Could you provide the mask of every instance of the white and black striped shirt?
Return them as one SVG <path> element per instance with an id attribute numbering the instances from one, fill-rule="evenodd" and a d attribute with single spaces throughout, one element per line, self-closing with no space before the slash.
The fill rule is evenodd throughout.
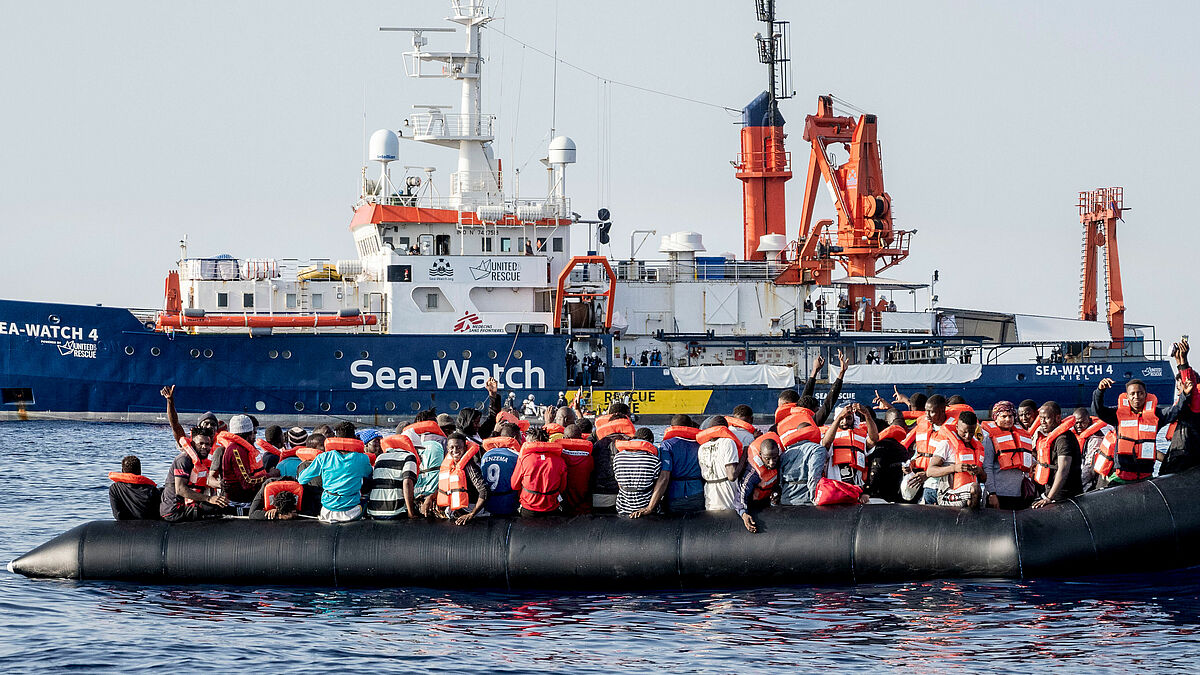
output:
<path id="1" fill-rule="evenodd" d="M 612 462 L 614 476 L 619 487 L 616 503 L 617 512 L 621 515 L 627 515 L 644 508 L 649 505 L 655 484 L 660 473 L 661 464 L 658 456 L 643 451 L 621 451 L 614 454 Z"/>
<path id="2" fill-rule="evenodd" d="M 394 450 L 378 455 L 372 472 L 372 486 L 367 503 L 367 512 L 371 517 L 386 518 L 406 514 L 406 507 L 403 494 L 403 480 L 408 479 L 415 480 L 417 476 L 417 457 L 407 450 Z"/>

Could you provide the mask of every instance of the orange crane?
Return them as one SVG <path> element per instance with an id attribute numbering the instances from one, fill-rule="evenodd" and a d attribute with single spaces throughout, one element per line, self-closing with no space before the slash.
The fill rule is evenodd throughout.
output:
<path id="1" fill-rule="evenodd" d="M 776 283 L 829 285 L 835 261 L 843 266 L 849 278 L 863 281 L 849 284 L 849 296 L 853 307 L 861 298 L 866 298 L 872 308 L 875 304 L 875 287 L 868 281 L 878 273 L 897 264 L 908 256 L 911 232 L 893 229 L 891 197 L 885 190 L 877 133 L 877 117 L 870 113 L 856 118 L 835 115 L 833 96 L 819 96 L 817 113 L 806 117 L 803 138 L 812 144 L 797 242 L 798 248 L 791 265 L 777 278 Z M 832 231 L 833 220 L 812 221 L 816 197 L 822 178 L 833 192 L 837 214 L 836 230 Z M 831 165 L 828 148 L 835 143 L 841 143 L 849 155 L 848 161 L 837 167 Z M 860 328 L 869 330 L 873 322 L 869 322 Z"/>
<path id="2" fill-rule="evenodd" d="M 1083 228 L 1080 319 L 1088 321 L 1098 321 L 1098 251 L 1102 249 L 1104 253 L 1104 272 L 1106 295 L 1108 303 L 1106 313 L 1112 341 L 1110 347 L 1117 350 L 1123 347 L 1125 309 L 1120 271 L 1116 224 L 1123 214 L 1123 187 L 1112 187 L 1080 192 L 1078 203 L 1080 218 Z"/>

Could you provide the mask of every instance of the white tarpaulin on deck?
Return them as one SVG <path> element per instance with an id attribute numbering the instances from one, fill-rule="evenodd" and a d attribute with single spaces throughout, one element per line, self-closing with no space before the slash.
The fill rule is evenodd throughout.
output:
<path id="1" fill-rule="evenodd" d="M 881 319 L 881 327 L 883 331 L 918 332 L 928 333 L 932 332 L 934 314 L 930 312 L 883 312 L 878 314 Z"/>
<path id="2" fill-rule="evenodd" d="M 1039 342 L 1096 342 L 1109 343 L 1111 339 L 1107 323 L 1098 321 L 1086 321 L 1071 319 L 1015 314 L 1017 340 L 1024 343 Z"/>
<path id="3" fill-rule="evenodd" d="M 894 365 L 853 365 L 848 367 L 843 382 L 849 384 L 923 384 L 960 383 L 974 381 L 980 377 L 982 368 L 980 364 L 896 364 Z"/>
<path id="4" fill-rule="evenodd" d="M 676 384 L 683 386 L 714 386 L 763 385 L 774 389 L 789 388 L 795 385 L 794 371 L 790 366 L 770 365 L 730 365 L 728 366 L 710 366 L 676 367 L 670 368 L 671 375 Z"/>

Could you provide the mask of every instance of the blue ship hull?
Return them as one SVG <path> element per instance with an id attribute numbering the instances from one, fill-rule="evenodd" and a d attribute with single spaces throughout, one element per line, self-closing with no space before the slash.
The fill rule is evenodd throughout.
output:
<path id="1" fill-rule="evenodd" d="M 562 391 L 572 392 L 564 360 L 567 335 L 462 335 L 282 334 L 276 335 L 163 333 L 151 329 L 126 309 L 0 300 L 0 418 L 56 418 L 125 421 L 165 420 L 161 386 L 174 383 L 181 414 L 211 410 L 223 415 L 245 412 L 276 423 L 312 423 L 340 419 L 386 426 L 410 417 L 416 410 L 433 406 L 446 413 L 484 402 L 483 381 L 492 376 L 521 399 L 532 394 L 538 404 L 552 404 Z M 1173 375 L 1168 362 L 1158 360 L 1057 365 L 984 365 L 980 379 L 967 383 L 931 386 L 920 383 L 896 383 L 902 392 L 961 394 L 980 410 L 1001 399 L 1056 400 L 1065 408 L 1090 404 L 1091 393 L 1100 379 L 1141 377 L 1162 402 L 1173 399 Z M 765 419 L 774 409 L 778 391 L 759 386 L 693 388 L 677 385 L 665 367 L 616 367 L 606 369 L 604 385 L 595 384 L 591 402 L 598 407 L 615 396 L 628 393 L 635 411 L 651 422 L 680 411 L 695 415 L 727 413 L 739 404 L 748 404 Z M 846 385 L 840 397 L 869 405 L 876 390 L 890 394 L 890 383 Z"/>

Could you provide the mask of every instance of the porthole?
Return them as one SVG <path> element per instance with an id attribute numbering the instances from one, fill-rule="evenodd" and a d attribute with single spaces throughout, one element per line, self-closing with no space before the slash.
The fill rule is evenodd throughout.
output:
<path id="1" fill-rule="evenodd" d="M 192 358 L 198 358 L 200 355 L 200 351 L 196 349 L 191 349 L 189 353 Z"/>
<path id="2" fill-rule="evenodd" d="M 298 401 L 294 403 L 295 410 L 299 412 L 299 411 L 303 411 L 305 407 L 304 403 L 300 401 Z"/>
<path id="3" fill-rule="evenodd" d="M 331 406 L 328 402 L 322 402 L 319 406 L 320 410 L 324 412 L 328 412 L 329 411 Z"/>
<path id="4" fill-rule="evenodd" d="M 440 359 L 445 359 L 447 356 L 447 352 L 443 350 L 439 350 L 437 353 L 437 358 Z"/>
<path id="5" fill-rule="evenodd" d="M 162 353 L 161 352 L 160 348 L 156 347 L 152 347 L 150 350 L 151 355 L 156 357 L 160 355 Z"/>
<path id="6" fill-rule="evenodd" d="M 131 346 L 126 346 L 124 350 L 127 355 L 132 355 L 135 353 L 135 349 Z"/>
<path id="7" fill-rule="evenodd" d="M 488 358 L 491 359 L 496 359 L 498 355 L 496 351 L 494 350 L 489 350 L 488 353 Z"/>
<path id="8" fill-rule="evenodd" d="M 385 403 L 385 410 L 389 411 L 394 411 L 396 407 L 396 406 L 395 402 L 391 401 L 389 401 Z"/>
<path id="9" fill-rule="evenodd" d="M 265 410 L 266 406 L 265 402 L 260 400 L 255 403 L 256 410 L 260 411 L 260 412 Z"/>
<path id="10" fill-rule="evenodd" d="M 272 359 L 277 359 L 280 353 L 276 350 L 270 350 L 268 353 L 269 358 Z"/>
<path id="11" fill-rule="evenodd" d="M 291 351 L 285 350 L 282 353 L 282 357 L 285 359 L 290 359 L 292 355 Z"/>
<path id="12" fill-rule="evenodd" d="M 512 353 L 515 358 L 519 359 L 523 358 L 523 352 L 520 350 L 516 350 Z"/>
<path id="13" fill-rule="evenodd" d="M 53 314 L 48 316 L 49 323 L 54 324 L 59 324 L 61 320 L 59 316 Z"/>
<path id="14" fill-rule="evenodd" d="M 420 403 L 416 401 L 413 401 L 410 406 L 413 411 L 419 411 L 421 407 Z"/>
<path id="15" fill-rule="evenodd" d="M 457 401 L 451 401 L 449 405 L 450 409 L 455 411 L 459 410 L 460 406 L 459 402 Z"/>
<path id="16" fill-rule="evenodd" d="M 368 351 L 364 350 L 360 352 L 360 357 L 364 359 L 369 358 L 370 355 Z"/>
<path id="17" fill-rule="evenodd" d="M 337 349 L 334 353 L 334 358 L 337 359 L 342 359 L 343 357 L 343 352 Z"/>
<path id="18" fill-rule="evenodd" d="M 204 357 L 207 358 L 212 358 L 214 352 L 210 349 L 205 349 L 203 353 Z"/>
<path id="19" fill-rule="evenodd" d="M 346 406 L 347 411 L 351 412 L 355 411 L 357 406 L 355 402 L 348 402 L 347 401 Z"/>
<path id="20" fill-rule="evenodd" d="M 1018 373 L 1015 378 L 1019 381 L 1023 381 L 1027 378 L 1026 377 L 1024 373 Z"/>
<path id="21" fill-rule="evenodd" d="M 1133 378 L 1132 377 L 1132 373 L 1130 372 L 1125 372 L 1124 374 L 1124 378 L 1127 379 Z"/>
<path id="22" fill-rule="evenodd" d="M 469 350 L 465 350 L 462 352 L 462 356 L 464 359 L 468 359 L 472 357 L 472 352 Z"/>

